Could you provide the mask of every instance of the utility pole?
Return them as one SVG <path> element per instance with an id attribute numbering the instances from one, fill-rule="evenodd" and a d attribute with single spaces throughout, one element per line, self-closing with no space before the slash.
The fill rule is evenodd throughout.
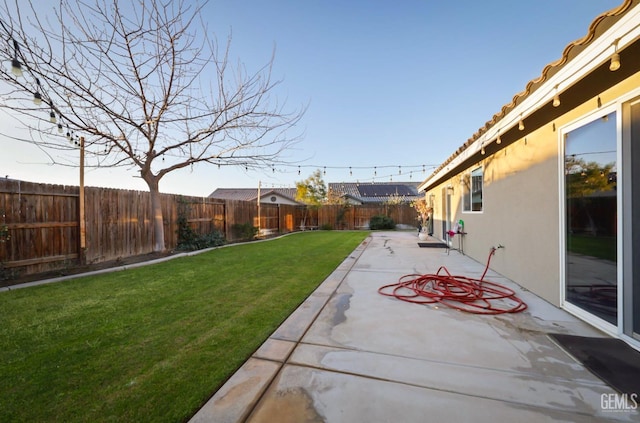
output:
<path id="1" fill-rule="evenodd" d="M 258 221 L 258 226 L 257 224 L 258 230 L 258 235 L 260 235 L 260 231 L 261 225 L 260 226 L 261 216 L 261 204 L 260 206 L 261 200 L 261 181 L 259 181 L 258 190 L 257 201 Z"/>

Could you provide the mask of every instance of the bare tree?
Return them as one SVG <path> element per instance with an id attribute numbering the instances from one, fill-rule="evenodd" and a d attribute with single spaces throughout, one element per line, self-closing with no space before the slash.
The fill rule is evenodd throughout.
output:
<path id="1" fill-rule="evenodd" d="M 281 163 L 282 152 L 300 139 L 292 131 L 304 113 L 304 107 L 289 112 L 272 96 L 280 81 L 272 80 L 273 54 L 267 65 L 250 74 L 242 64 L 232 65 L 230 58 L 230 35 L 221 47 L 209 32 L 203 16 L 204 4 L 183 0 L 170 1 L 144 0 L 120 2 L 116 0 L 61 0 L 49 9 L 19 0 L 5 0 L 0 7 L 1 32 L 7 43 L 0 45 L 0 58 L 15 67 L 0 67 L 0 106 L 19 118 L 31 135 L 26 141 L 35 143 L 45 150 L 70 149 L 69 144 L 82 135 L 88 160 L 92 158 L 96 166 L 126 166 L 137 168 L 149 188 L 151 198 L 155 240 L 154 251 L 165 250 L 163 221 L 158 182 L 169 173 L 199 163 L 206 163 L 216 166 L 240 166 L 250 169 Z M 17 64 L 21 66 L 22 77 L 13 73 Z M 50 155 L 52 162 L 61 163 Z"/>

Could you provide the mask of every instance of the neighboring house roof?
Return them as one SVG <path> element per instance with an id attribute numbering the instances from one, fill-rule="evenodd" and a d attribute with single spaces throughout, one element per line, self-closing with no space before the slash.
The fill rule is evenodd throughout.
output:
<path id="1" fill-rule="evenodd" d="M 526 130 L 533 129 L 541 120 L 548 121 L 561 113 L 566 112 L 565 104 L 579 104 L 578 99 L 594 95 L 591 89 L 595 90 L 607 83 L 620 80 L 626 72 L 610 72 L 608 68 L 611 55 L 615 52 L 620 54 L 623 68 L 631 63 L 635 62 L 637 40 L 632 33 L 611 35 L 606 32 L 616 25 L 621 26 L 628 25 L 626 21 L 631 12 L 640 4 L 640 0 L 625 0 L 622 5 L 598 16 L 591 24 L 585 36 L 569 44 L 563 51 L 561 58 L 545 66 L 540 76 L 527 84 L 525 90 L 515 95 L 511 102 L 507 104 L 487 122 L 434 171 L 432 175 L 419 186 L 420 190 L 428 189 L 436 184 L 441 179 L 456 173 L 463 163 L 476 160 L 471 156 L 477 156 L 487 148 L 487 155 L 505 147 L 514 139 L 521 138 L 523 132 L 518 129 L 521 120 Z M 555 94 L 559 94 L 562 102 L 560 107 L 551 107 L 550 101 Z M 501 136 L 501 143 L 492 142 Z M 584 83 L 580 84 L 574 83 L 581 78 Z M 539 104 L 549 103 L 547 107 Z M 587 74 L 586 70 L 593 71 Z"/>
<path id="2" fill-rule="evenodd" d="M 209 195 L 209 198 L 230 200 L 251 201 L 255 201 L 258 196 L 258 188 L 219 188 Z M 264 200 L 266 198 L 270 198 L 274 196 L 278 197 L 282 197 L 290 202 L 297 203 L 295 199 L 297 190 L 296 188 L 269 188 L 267 189 L 261 189 L 260 192 L 261 202 L 269 202 Z"/>
<path id="3" fill-rule="evenodd" d="M 404 197 L 405 201 L 408 202 L 417 198 L 422 198 L 417 189 L 419 182 L 399 182 L 377 183 L 344 183 L 329 183 L 329 190 L 346 198 L 354 199 L 364 203 L 382 203 L 394 197 L 399 196 Z"/>

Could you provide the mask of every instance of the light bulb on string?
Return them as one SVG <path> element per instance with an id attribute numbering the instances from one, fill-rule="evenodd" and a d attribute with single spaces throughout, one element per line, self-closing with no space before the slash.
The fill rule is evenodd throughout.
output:
<path id="1" fill-rule="evenodd" d="M 618 43 L 621 39 L 616 39 L 613 44 L 614 46 L 614 52 L 612 56 L 611 57 L 609 68 L 610 71 L 616 71 L 621 67 L 620 56 L 618 52 Z"/>
<path id="2" fill-rule="evenodd" d="M 40 82 L 38 78 L 36 78 L 37 89 L 36 90 L 34 93 L 33 100 L 34 104 L 38 106 L 41 105 L 42 101 L 42 97 L 39 91 L 40 91 Z"/>
<path id="3" fill-rule="evenodd" d="M 56 116 L 54 110 L 52 109 L 50 113 L 50 122 L 54 124 L 56 123 Z"/>
<path id="4" fill-rule="evenodd" d="M 23 74 L 20 61 L 18 59 L 19 46 L 18 42 L 14 39 L 13 38 L 14 52 L 14 56 L 12 60 L 11 71 L 16 77 L 21 77 Z"/>
<path id="5" fill-rule="evenodd" d="M 609 67 L 610 71 L 615 71 L 619 69 L 621 65 L 620 60 L 620 56 L 617 52 L 612 55 L 610 65 Z"/>
<path id="6" fill-rule="evenodd" d="M 557 107 L 560 106 L 561 103 L 558 91 L 558 87 L 556 84 L 555 89 L 555 94 L 552 101 L 552 105 L 553 107 Z"/>
<path id="7" fill-rule="evenodd" d="M 13 74 L 17 77 L 21 77 L 23 74 L 20 61 L 16 58 L 15 57 L 12 61 L 11 70 Z"/>

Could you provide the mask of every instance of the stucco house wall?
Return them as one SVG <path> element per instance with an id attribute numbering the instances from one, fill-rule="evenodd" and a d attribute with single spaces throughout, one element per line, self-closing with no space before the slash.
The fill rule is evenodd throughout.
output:
<path id="1" fill-rule="evenodd" d="M 640 87 L 640 71 L 585 102 L 493 154 L 485 156 L 426 192 L 428 200 L 433 194 L 435 236 L 444 240 L 441 227 L 444 216 L 442 193 L 448 186 L 451 194 L 451 222 L 463 219 L 465 232 L 463 243 L 464 253 L 480 262 L 486 262 L 491 247 L 504 246 L 491 258 L 491 268 L 515 281 L 555 305 L 560 307 L 560 259 L 561 255 L 560 234 L 560 191 L 561 147 L 560 128 L 592 113 L 597 113 L 599 108 Z M 463 212 L 461 175 L 479 166 L 484 168 L 483 212 Z M 460 246 L 455 234 L 450 245 L 454 248 Z"/>
<path id="2" fill-rule="evenodd" d="M 629 117 L 632 102 L 640 101 L 640 0 L 625 0 L 620 6 L 595 18 L 584 37 L 567 46 L 560 59 L 546 66 L 540 77 L 528 83 L 524 91 L 517 95 L 419 186 L 434 209 L 434 236 L 450 243 L 451 248 L 463 247 L 464 253 L 482 263 L 486 262 L 491 248 L 501 246 L 491 260 L 492 268 L 555 305 L 567 309 L 607 332 L 629 341 L 632 329 L 638 333 L 640 319 L 633 320 L 633 301 L 640 301 L 635 282 L 637 267 L 629 264 L 637 254 L 637 241 L 631 242 L 637 204 L 638 183 L 630 175 L 637 175 L 638 153 L 628 154 L 638 142 L 638 134 L 632 135 L 626 126 L 640 124 Z M 611 113 L 615 118 L 615 140 L 608 134 L 606 140 L 617 144 L 613 198 L 617 198 L 616 210 L 606 209 L 609 216 L 615 214 L 613 223 L 617 246 L 617 262 L 607 262 L 617 269 L 617 325 L 614 319 L 605 322 L 582 306 L 567 302 L 567 273 L 569 256 L 567 240 L 567 217 L 565 185 L 565 134 L 599 121 Z M 474 200 L 479 195 L 470 193 L 479 180 L 469 176 L 482 168 L 482 211 L 463 211 L 463 195 Z M 464 221 L 464 234 L 455 234 L 450 240 L 447 232 L 460 220 Z M 618 66 L 613 66 L 614 58 L 618 58 Z"/>

